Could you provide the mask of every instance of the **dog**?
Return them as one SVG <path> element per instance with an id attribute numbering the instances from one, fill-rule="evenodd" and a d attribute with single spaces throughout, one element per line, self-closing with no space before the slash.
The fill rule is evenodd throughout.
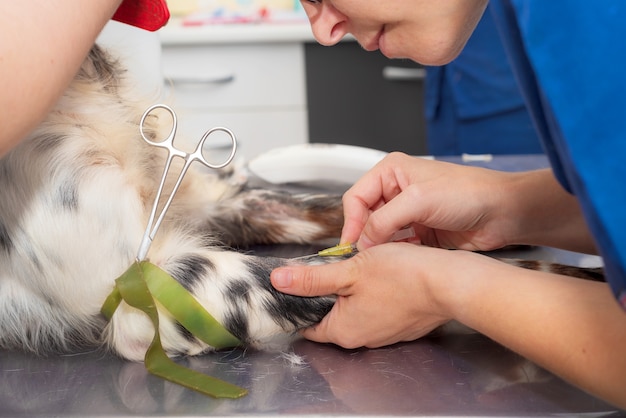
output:
<path id="1" fill-rule="evenodd" d="M 133 262 L 146 225 L 164 165 L 164 151 L 149 145 L 140 137 L 139 122 L 148 103 L 138 99 L 121 66 L 107 51 L 95 45 L 87 56 L 76 77 L 44 121 L 0 162 L 0 347 L 40 353 L 69 352 L 85 347 L 104 346 L 126 359 L 141 360 L 154 335 L 151 324 L 142 313 L 122 303 L 108 325 L 100 313 L 101 305 L 113 288 L 115 279 Z M 147 258 L 181 283 L 220 323 L 246 346 L 263 349 L 288 338 L 299 329 L 316 323 L 332 308 L 334 297 L 300 298 L 275 292 L 268 279 L 272 269 L 291 263 L 327 263 L 318 256 L 296 261 L 282 258 L 259 257 L 239 251 L 255 244 L 310 243 L 339 236 L 342 223 L 341 197 L 335 194 L 297 194 L 250 187 L 234 169 L 204 170 L 190 168 L 153 242 Z M 159 327 L 163 346 L 169 356 L 194 355 L 214 349 L 194 337 L 188 330 L 164 314 Z M 168 118 L 149 117 L 144 132 L 154 138 L 164 138 L 170 130 Z M 171 190 L 173 180 L 168 179 L 165 190 Z"/>

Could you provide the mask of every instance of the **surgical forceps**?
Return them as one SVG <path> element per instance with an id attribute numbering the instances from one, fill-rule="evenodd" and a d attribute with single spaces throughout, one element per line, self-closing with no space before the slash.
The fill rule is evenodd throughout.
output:
<path id="1" fill-rule="evenodd" d="M 166 149 L 168 153 L 163 173 L 146 229 L 137 254 L 137 261 L 141 261 L 145 259 L 152 242 L 157 231 L 189 167 L 194 161 L 198 161 L 210 168 L 217 169 L 223 168 L 233 160 L 237 147 L 237 142 L 234 133 L 227 128 L 219 127 L 213 128 L 205 132 L 198 143 L 194 152 L 188 153 L 176 148 L 173 143 L 177 128 L 177 116 L 173 109 L 166 105 L 162 104 L 157 104 L 148 108 L 144 113 L 140 121 L 139 129 L 143 140 L 150 145 Z M 230 137 L 232 144 L 231 152 L 225 161 L 219 164 L 210 163 L 204 156 L 202 152 L 206 140 L 215 132 L 224 132 Z M 172 118 L 172 127 L 170 133 L 164 140 L 155 142 L 148 138 L 144 130 L 145 119 L 156 109 L 163 109 L 169 113 Z M 175 157 L 179 157 L 186 161 L 166 202 L 156 221 L 155 220 L 158 205 L 161 197 L 168 172 L 172 161 Z"/>

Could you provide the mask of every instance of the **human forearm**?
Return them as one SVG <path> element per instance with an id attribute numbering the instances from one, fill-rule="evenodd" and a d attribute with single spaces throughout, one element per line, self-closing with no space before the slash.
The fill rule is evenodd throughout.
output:
<path id="1" fill-rule="evenodd" d="M 445 299 L 444 310 L 450 316 L 484 334 L 575 384 L 622 407 L 626 407 L 626 359 L 617 348 L 626 346 L 626 314 L 619 307 L 606 284 L 581 280 L 509 266 L 476 254 L 458 252 L 452 256 L 465 258 L 466 275 L 457 275 L 449 283 L 435 282 L 447 287 L 432 292 Z"/>
<path id="2" fill-rule="evenodd" d="M 277 289 L 286 293 L 303 296 L 337 295 L 337 301 L 329 314 L 317 325 L 302 332 L 306 338 L 320 342 L 332 342 L 347 348 L 364 346 L 376 347 L 419 338 L 445 322 L 454 319 L 471 327 L 579 386 L 622 407 L 626 406 L 626 359 L 619 348 L 626 346 L 626 314 L 620 308 L 605 283 L 594 282 L 514 267 L 483 255 L 467 251 L 451 251 L 402 243 L 387 243 L 370 248 L 345 261 L 318 266 L 292 266 L 274 271 L 271 278 Z"/>
<path id="3" fill-rule="evenodd" d="M 549 246 L 586 253 L 595 253 L 596 249 L 582 214 L 580 207 L 576 198 L 565 191 L 556 180 L 550 170 L 539 170 L 533 172 L 512 174 L 502 183 L 501 204 L 497 205 L 495 218 L 503 220 L 502 230 L 507 231 L 509 244 L 524 244 Z"/>
<path id="4" fill-rule="evenodd" d="M 2 33 L 0 40 L 0 105 L 3 111 L 0 117 L 0 125 L 3 129 L 0 135 L 0 157 L 4 154 L 30 131 L 36 125 L 55 102 L 74 76 L 92 44 L 104 25 L 111 17 L 121 0 L 105 0 L 81 2 L 67 0 L 52 2 L 40 0 L 24 0 L 3 8 L 0 18 Z"/>

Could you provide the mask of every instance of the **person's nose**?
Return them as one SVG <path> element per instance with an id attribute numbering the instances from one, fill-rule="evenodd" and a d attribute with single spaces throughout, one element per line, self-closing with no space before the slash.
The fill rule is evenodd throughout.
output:
<path id="1" fill-rule="evenodd" d="M 330 46 L 337 43 L 348 33 L 347 28 L 347 17 L 339 11 L 329 2 L 325 1 L 317 4 L 312 4 L 305 1 L 303 5 L 311 24 L 313 35 L 319 43 L 325 46 Z"/>

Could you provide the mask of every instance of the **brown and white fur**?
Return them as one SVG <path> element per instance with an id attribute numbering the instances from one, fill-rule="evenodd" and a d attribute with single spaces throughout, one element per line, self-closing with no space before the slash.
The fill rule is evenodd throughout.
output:
<path id="1" fill-rule="evenodd" d="M 152 338 L 151 324 L 144 314 L 122 304 L 108 326 L 98 311 L 113 287 L 114 279 L 127 269 L 135 257 L 161 175 L 164 158 L 162 151 L 146 144 L 139 136 L 138 124 L 144 110 L 151 104 L 139 100 L 124 78 L 124 70 L 100 48 L 94 47 L 70 87 L 40 126 L 14 150 L 0 160 L 0 347 L 38 352 L 71 351 L 80 347 L 105 345 L 124 358 L 141 360 Z M 276 339 L 292 335 L 296 330 L 318 322 L 332 307 L 333 297 L 297 298 L 275 292 L 268 281 L 270 271 L 295 260 L 254 256 L 233 250 L 254 244 L 311 242 L 338 237 L 343 220 L 340 196 L 296 194 L 251 188 L 234 180 L 232 173 L 191 169 L 173 203 L 147 257 L 172 275 L 205 306 L 210 313 L 246 345 L 264 349 Z M 164 316 L 161 322 L 162 344 L 169 355 L 193 355 L 212 349 L 195 338 L 179 324 Z M 169 131 L 169 120 L 149 119 L 153 136 L 164 137 Z M 316 257 L 296 262 L 321 262 Z"/>
<path id="2" fill-rule="evenodd" d="M 138 123 L 148 104 L 137 101 L 132 89 L 125 83 L 123 70 L 100 48 L 94 46 L 72 84 L 42 124 L 14 150 L 0 161 L 0 346 L 42 352 L 50 350 L 68 351 L 82 345 L 107 344 L 118 354 L 129 359 L 141 359 L 152 337 L 151 326 L 142 314 L 123 304 L 106 328 L 99 311 L 115 280 L 134 260 L 165 163 L 162 151 L 145 143 L 139 136 Z M 283 192 L 253 189 L 237 183 L 227 172 L 194 170 L 192 165 L 157 234 L 148 257 L 190 290 L 217 320 L 249 346 L 264 347 L 276 336 L 292 334 L 295 330 L 318 321 L 332 306 L 333 298 L 302 299 L 275 293 L 268 281 L 272 268 L 291 262 L 285 259 L 256 257 L 228 249 L 256 244 L 296 242 L 308 243 L 338 236 L 342 221 L 341 202 L 337 196 L 317 195 L 293 195 Z M 164 348 L 170 354 L 196 354 L 209 349 L 178 324 L 164 318 L 161 329 Z M 153 135 L 168 134 L 170 119 L 148 118 Z"/>

